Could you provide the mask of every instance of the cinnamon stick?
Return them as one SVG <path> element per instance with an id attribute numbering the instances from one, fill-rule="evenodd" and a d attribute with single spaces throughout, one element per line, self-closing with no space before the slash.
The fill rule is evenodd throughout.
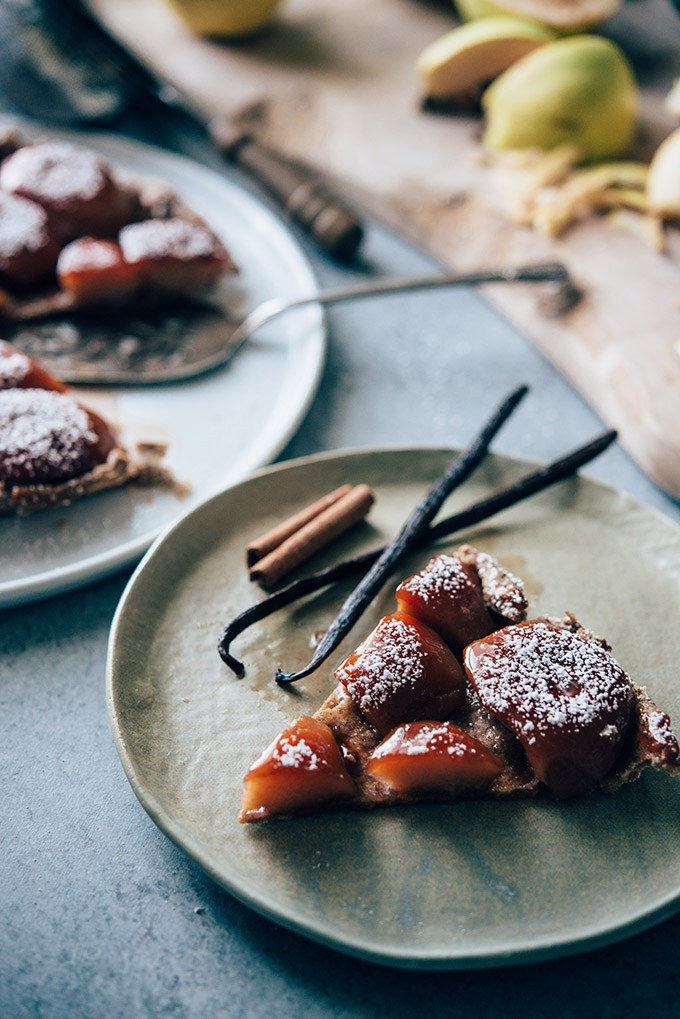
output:
<path id="1" fill-rule="evenodd" d="M 250 579 L 258 581 L 264 588 L 272 588 L 280 579 L 345 531 L 364 519 L 375 499 L 372 489 L 366 483 L 352 487 L 320 512 L 313 515 L 307 522 L 250 567 Z"/>
<path id="2" fill-rule="evenodd" d="M 329 507 L 351 491 L 352 485 L 345 484 L 321 498 L 309 506 L 290 517 L 248 544 L 246 551 L 246 563 L 249 568 L 278 547 L 286 540 Z"/>

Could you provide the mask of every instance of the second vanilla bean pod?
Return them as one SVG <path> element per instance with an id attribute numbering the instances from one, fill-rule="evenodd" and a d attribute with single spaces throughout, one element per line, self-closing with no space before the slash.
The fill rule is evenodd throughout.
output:
<path id="1" fill-rule="evenodd" d="M 383 584 L 386 577 L 411 548 L 419 534 L 427 528 L 450 493 L 462 483 L 482 461 L 494 437 L 528 391 L 528 387 L 522 386 L 509 395 L 490 419 L 466 453 L 456 459 L 435 482 L 394 539 L 383 551 L 348 598 L 316 649 L 309 664 L 302 670 L 292 674 L 277 670 L 276 681 L 280 684 L 292 683 L 311 673 L 331 654 L 360 616 Z"/>

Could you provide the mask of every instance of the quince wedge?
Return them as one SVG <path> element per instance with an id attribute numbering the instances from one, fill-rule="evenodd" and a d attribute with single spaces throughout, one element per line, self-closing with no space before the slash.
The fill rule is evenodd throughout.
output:
<path id="1" fill-rule="evenodd" d="M 555 37 L 552 31 L 540 25 L 514 17 L 498 16 L 473 21 L 454 29 L 427 46 L 418 59 L 417 65 L 422 91 L 427 98 L 446 99 L 462 99 L 475 96 L 479 89 L 494 79 L 519 59 Z"/>

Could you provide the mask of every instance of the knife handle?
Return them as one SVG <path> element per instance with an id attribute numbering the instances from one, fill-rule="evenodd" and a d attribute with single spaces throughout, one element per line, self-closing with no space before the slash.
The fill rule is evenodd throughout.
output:
<path id="1" fill-rule="evenodd" d="M 244 133 L 234 138 L 223 126 L 212 125 L 213 139 L 224 156 L 232 162 L 251 173 L 282 205 L 291 217 L 308 232 L 327 253 L 339 261 L 348 262 L 352 260 L 363 238 L 363 229 L 354 213 L 339 199 L 328 190 L 316 172 L 305 166 L 287 159 L 261 144 L 250 135 Z"/>

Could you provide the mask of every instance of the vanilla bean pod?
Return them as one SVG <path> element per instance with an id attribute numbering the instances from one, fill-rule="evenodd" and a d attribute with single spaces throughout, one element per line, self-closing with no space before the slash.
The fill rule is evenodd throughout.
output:
<path id="1" fill-rule="evenodd" d="M 409 551 L 420 532 L 427 528 L 450 493 L 466 480 L 487 454 L 490 443 L 528 391 L 528 386 L 521 386 L 507 397 L 494 413 L 467 451 L 456 458 L 434 483 L 410 515 L 398 533 L 360 580 L 317 646 L 308 665 L 298 672 L 286 673 L 278 668 L 275 680 L 281 685 L 294 682 L 312 673 L 335 649 L 355 623 L 383 585 L 386 578 Z"/>
<path id="2" fill-rule="evenodd" d="M 579 468 L 586 465 L 607 449 L 616 439 L 616 431 L 607 431 L 587 444 L 560 458 L 504 489 L 422 531 L 417 545 L 422 547 L 442 537 L 482 522 L 501 510 L 508 508 L 576 473 Z M 223 661 L 239 676 L 244 672 L 244 665 L 230 653 L 231 643 L 250 626 L 306 595 L 366 571 L 378 558 L 384 549 L 377 549 L 334 565 L 292 582 L 239 614 L 225 627 L 218 644 L 218 651 Z"/>
<path id="3" fill-rule="evenodd" d="M 606 450 L 617 439 L 617 431 L 609 430 L 587 444 L 558 459 L 502 490 L 490 496 L 465 510 L 460 511 L 430 527 L 426 535 L 427 541 L 432 542 L 439 538 L 478 523 L 568 477 Z"/>

